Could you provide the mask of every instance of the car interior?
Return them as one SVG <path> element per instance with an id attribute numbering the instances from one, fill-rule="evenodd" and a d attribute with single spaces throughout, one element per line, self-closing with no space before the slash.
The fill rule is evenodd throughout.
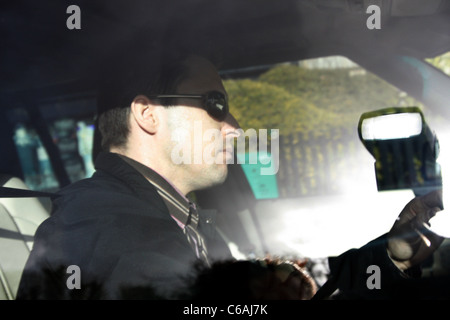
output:
<path id="1" fill-rule="evenodd" d="M 51 198 L 45 194 L 7 195 L 7 188 L 53 193 L 75 181 L 90 177 L 95 170 L 93 163 L 101 148 L 96 123 L 99 75 L 132 58 L 134 49 L 150 52 L 164 46 L 203 53 L 218 63 L 220 72 L 229 95 L 231 111 L 244 129 L 278 129 L 279 137 L 271 137 L 271 146 L 279 148 L 277 173 L 263 176 L 258 171 L 264 164 L 233 163 L 225 184 L 191 194 L 203 210 L 214 210 L 217 228 L 235 258 L 242 259 L 267 256 L 306 259 L 319 286 L 326 280 L 326 258 L 363 245 L 388 231 L 405 204 L 420 192 L 412 182 L 389 184 L 394 172 L 381 172 L 379 164 L 383 162 L 362 135 L 362 116 L 382 109 L 384 115 L 417 113 L 428 151 L 425 165 L 408 153 L 400 170 L 431 170 L 433 176 L 427 190 L 444 186 L 444 211 L 431 220 L 433 229 L 445 238 L 441 246 L 423 267 L 423 277 L 448 279 L 450 265 L 450 220 L 445 215 L 447 172 L 450 168 L 450 0 L 248 0 L 94 1 L 76 1 L 79 11 L 77 28 L 70 28 L 74 13 L 68 9 L 72 1 L 18 1 L 0 4 L 0 33 L 2 40 L 0 86 L 0 181 L 3 188 L 0 199 L 0 300 L 14 300 L 22 271 L 31 248 L 36 229 L 51 213 Z"/>

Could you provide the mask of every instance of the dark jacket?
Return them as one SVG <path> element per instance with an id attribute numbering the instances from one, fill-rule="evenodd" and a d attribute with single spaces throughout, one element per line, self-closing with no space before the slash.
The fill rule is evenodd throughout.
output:
<path id="1" fill-rule="evenodd" d="M 198 261 L 182 230 L 170 216 L 167 207 L 153 185 L 146 180 L 140 173 L 116 155 L 109 153 L 101 153 L 96 160 L 96 172 L 92 178 L 79 181 L 61 190 L 60 195 L 54 202 L 52 215 L 37 230 L 33 249 L 27 262 L 18 291 L 17 299 L 50 299 L 73 298 L 100 299 L 153 298 L 170 298 L 181 289 L 194 264 Z M 75 284 L 75 272 L 67 268 L 72 265 L 79 266 L 81 284 L 80 289 L 68 289 L 67 282 Z M 199 228 L 208 226 L 200 220 Z M 207 230 L 206 234 L 212 234 L 211 230 Z"/>

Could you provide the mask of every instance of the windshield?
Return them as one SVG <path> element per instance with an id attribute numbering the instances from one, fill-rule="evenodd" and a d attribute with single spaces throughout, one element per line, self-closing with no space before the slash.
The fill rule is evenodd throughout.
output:
<path id="1" fill-rule="evenodd" d="M 230 96 L 230 106 L 243 129 L 278 129 L 278 169 L 274 177 L 252 174 L 252 170 L 246 170 L 246 176 L 258 201 L 255 208 L 257 224 L 244 225 L 253 243 L 258 243 L 258 255 L 267 252 L 282 255 L 302 255 L 315 258 L 338 254 L 353 244 L 361 245 L 389 229 L 400 208 L 414 196 L 412 190 L 378 191 L 374 165 L 375 159 L 366 149 L 358 137 L 357 124 L 362 113 L 393 106 L 418 106 L 424 113 L 427 120 L 435 130 L 441 144 L 439 163 L 446 163 L 449 153 L 446 143 L 450 127 L 448 121 L 405 93 L 345 57 L 338 56 L 320 58 L 286 63 L 268 67 L 249 77 L 233 77 L 233 74 L 226 74 L 225 86 Z M 324 246 L 324 238 L 340 239 Z M 439 223 L 440 230 L 447 229 L 449 224 L 445 220 L 444 227 Z M 249 215 L 248 211 L 242 211 L 241 216 Z M 354 224 L 365 227 L 355 229 Z M 259 234 L 255 228 L 261 229 Z"/>

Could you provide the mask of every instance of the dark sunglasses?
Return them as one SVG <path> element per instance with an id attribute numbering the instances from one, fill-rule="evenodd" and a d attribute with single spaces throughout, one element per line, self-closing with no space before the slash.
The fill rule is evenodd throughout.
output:
<path id="1" fill-rule="evenodd" d="M 158 99 L 183 98 L 198 99 L 202 99 L 202 108 L 204 108 L 210 116 L 219 121 L 224 121 L 229 111 L 228 103 L 226 97 L 223 93 L 216 91 L 212 91 L 202 95 L 190 94 L 165 94 L 148 96 L 149 99 Z"/>

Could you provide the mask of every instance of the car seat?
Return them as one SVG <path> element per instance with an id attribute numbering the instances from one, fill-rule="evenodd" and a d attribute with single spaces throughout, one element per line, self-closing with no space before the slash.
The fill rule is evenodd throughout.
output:
<path id="1" fill-rule="evenodd" d="M 0 197 L 0 300 L 13 300 L 15 298 L 23 270 L 33 245 L 34 235 L 38 227 L 43 221 L 49 217 L 49 212 L 39 200 L 33 197 L 7 198 Z M 4 174 L 0 174 L 0 186 L 4 187 L 28 190 L 28 188 L 25 183 L 19 178 Z"/>

